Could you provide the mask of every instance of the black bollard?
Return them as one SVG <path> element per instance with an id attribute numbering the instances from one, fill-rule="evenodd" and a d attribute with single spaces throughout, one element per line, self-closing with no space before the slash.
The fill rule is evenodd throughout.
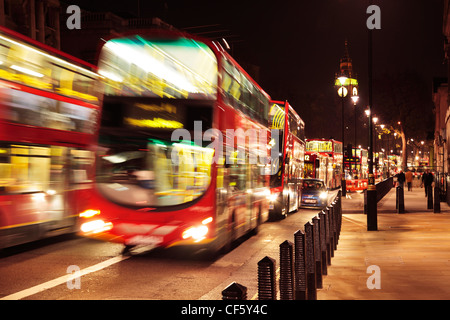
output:
<path id="1" fill-rule="evenodd" d="M 310 222 L 305 223 L 306 247 L 306 255 L 307 287 L 307 300 L 317 300 L 316 276 L 315 271 L 314 243 L 313 228 L 313 224 Z"/>
<path id="2" fill-rule="evenodd" d="M 305 234 L 300 229 L 294 234 L 295 252 L 294 256 L 295 276 L 295 300 L 306 300 L 306 289 L 307 291 L 306 282 L 306 257 Z"/>
<path id="3" fill-rule="evenodd" d="M 334 252 L 337 248 L 337 231 L 336 216 L 338 212 L 338 210 L 334 203 L 330 208 L 330 236 L 332 239 L 332 257 L 334 257 Z"/>
<path id="4" fill-rule="evenodd" d="M 402 187 L 397 187 L 397 213 L 403 213 L 405 212 L 404 201 L 404 188 Z"/>
<path id="5" fill-rule="evenodd" d="M 326 234 L 326 220 L 324 211 L 319 212 L 320 240 L 320 246 L 322 266 L 322 273 L 323 275 L 327 275 L 327 252 L 326 241 L 326 237 L 325 232 Z"/>
<path id="6" fill-rule="evenodd" d="M 277 295 L 276 288 L 276 283 L 275 270 L 276 264 L 275 260 L 267 256 L 258 262 L 258 300 L 276 300 Z"/>
<path id="7" fill-rule="evenodd" d="M 233 282 L 227 287 L 222 291 L 222 300 L 247 300 L 247 288 L 239 283 Z"/>
<path id="8" fill-rule="evenodd" d="M 280 300 L 294 300 L 294 275 L 293 252 L 293 243 L 287 240 L 280 244 L 280 278 L 279 282 L 280 290 Z"/>
<path id="9" fill-rule="evenodd" d="M 440 207 L 440 189 L 437 183 L 436 182 L 434 189 L 434 213 L 439 213 L 441 212 Z"/>
<path id="10" fill-rule="evenodd" d="M 433 196 L 432 187 L 431 185 L 426 187 L 427 189 L 427 209 L 433 209 Z"/>
<path id="11" fill-rule="evenodd" d="M 327 265 L 331 265 L 331 253 L 332 249 L 331 249 L 330 230 L 330 209 L 328 206 L 325 210 L 325 234 L 327 257 L 326 262 L 327 260 Z"/>
<path id="12" fill-rule="evenodd" d="M 312 218 L 313 225 L 314 247 L 315 266 L 316 280 L 316 288 L 320 290 L 323 286 L 322 281 L 323 283 L 322 274 L 322 259 L 320 247 L 320 220 L 317 216 Z"/>
<path id="13" fill-rule="evenodd" d="M 398 214 L 399 202 L 399 188 L 397 185 L 396 190 L 396 210 Z"/>

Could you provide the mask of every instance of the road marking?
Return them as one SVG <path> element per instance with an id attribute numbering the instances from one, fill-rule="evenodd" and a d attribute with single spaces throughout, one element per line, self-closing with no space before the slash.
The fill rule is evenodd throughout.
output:
<path id="1" fill-rule="evenodd" d="M 70 280 L 73 280 L 73 274 L 68 274 L 57 278 L 24 290 L 8 295 L 4 297 L 0 298 L 0 300 L 19 300 L 62 284 Z M 88 274 L 94 272 L 98 271 L 129 258 L 131 256 L 124 256 L 120 255 L 109 259 L 84 269 L 80 270 L 80 277 Z"/>

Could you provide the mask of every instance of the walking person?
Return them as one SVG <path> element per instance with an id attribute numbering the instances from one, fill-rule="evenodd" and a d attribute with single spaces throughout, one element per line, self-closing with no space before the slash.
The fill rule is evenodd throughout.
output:
<path id="1" fill-rule="evenodd" d="M 405 174 L 405 178 L 407 183 L 408 189 L 408 191 L 412 191 L 412 187 L 413 175 L 412 171 L 408 169 L 406 173 Z"/>

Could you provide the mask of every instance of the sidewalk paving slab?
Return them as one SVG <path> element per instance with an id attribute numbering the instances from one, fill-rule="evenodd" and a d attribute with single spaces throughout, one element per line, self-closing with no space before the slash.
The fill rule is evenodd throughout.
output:
<path id="1" fill-rule="evenodd" d="M 416 188 L 412 191 L 405 190 L 405 213 L 401 214 L 396 213 L 395 206 L 396 191 L 394 187 L 378 204 L 378 231 L 367 231 L 367 218 L 363 211 L 364 199 L 362 194 L 350 194 L 350 198 L 343 199 L 343 208 L 342 227 L 339 242 L 328 270 L 328 275 L 323 277 L 323 289 L 318 290 L 317 295 L 318 300 L 445 300 L 450 299 L 450 208 L 445 202 L 441 202 L 441 213 L 433 213 L 433 209 L 427 209 L 427 201 L 423 188 Z M 366 282 L 373 274 L 367 267 L 374 266 L 379 267 L 381 289 L 369 289 Z"/>

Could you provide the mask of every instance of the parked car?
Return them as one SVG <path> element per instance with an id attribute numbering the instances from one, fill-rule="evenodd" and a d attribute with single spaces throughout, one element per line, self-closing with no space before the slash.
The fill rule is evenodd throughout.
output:
<path id="1" fill-rule="evenodd" d="M 320 179 L 304 179 L 302 184 L 301 205 L 303 207 L 325 207 L 328 203 L 328 192 L 324 182 Z"/>

